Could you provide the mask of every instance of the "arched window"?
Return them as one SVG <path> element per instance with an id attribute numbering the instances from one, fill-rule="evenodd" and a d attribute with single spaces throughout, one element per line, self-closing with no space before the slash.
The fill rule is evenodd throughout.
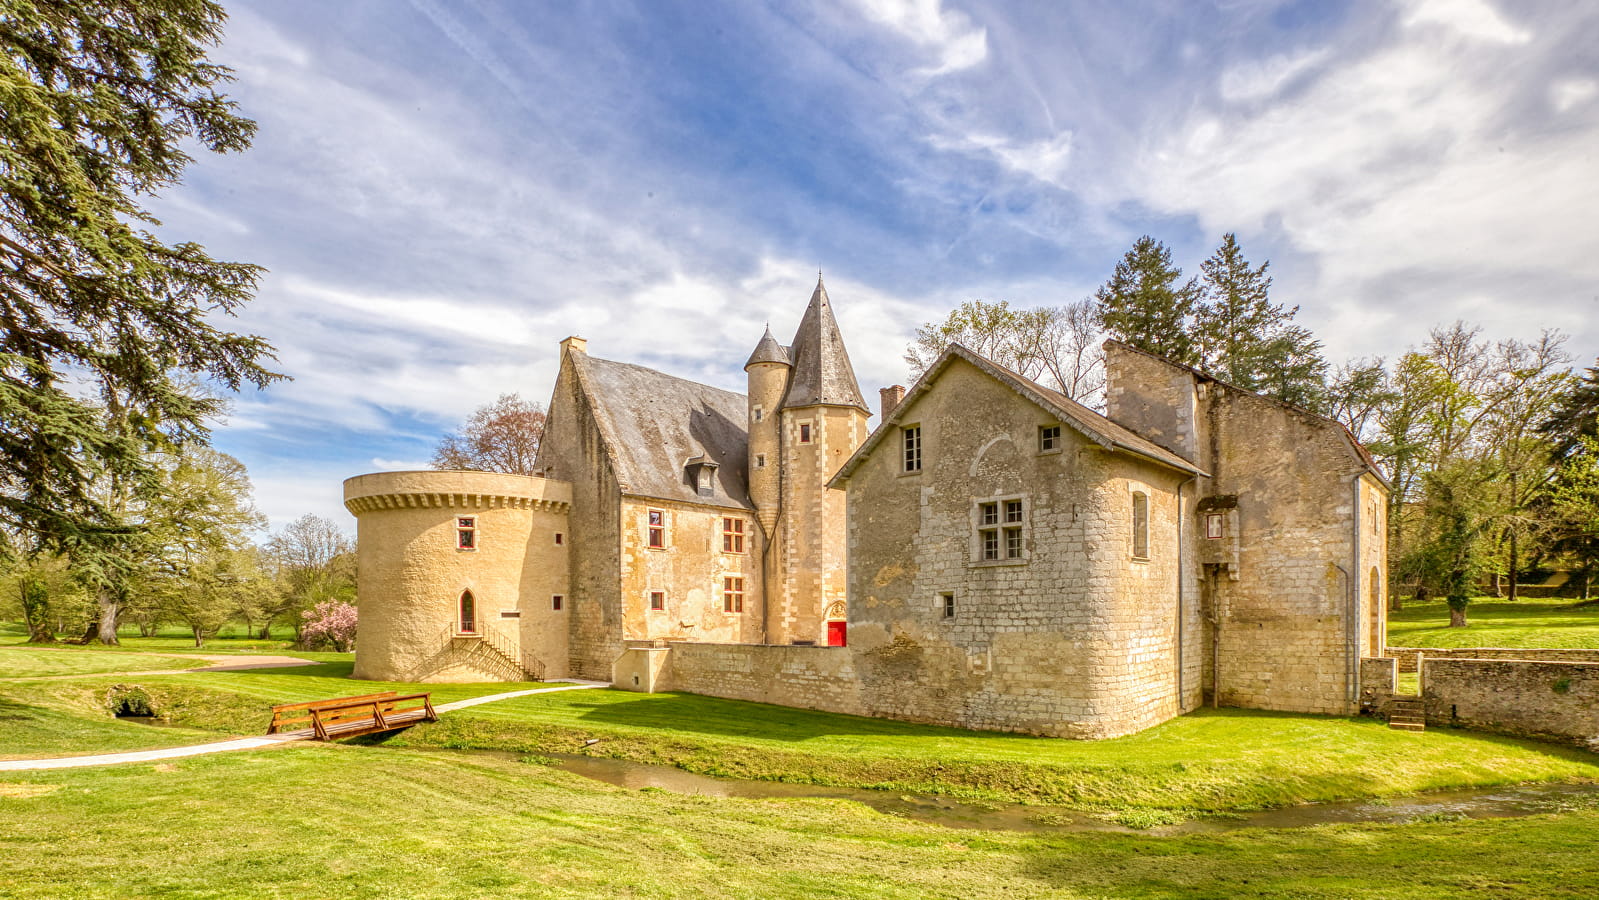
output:
<path id="1" fill-rule="evenodd" d="M 1133 491 L 1132 496 L 1132 556 L 1136 559 L 1149 559 L 1148 500 L 1147 494 L 1141 491 Z"/>
<path id="2" fill-rule="evenodd" d="M 1384 612 L 1383 594 L 1381 583 L 1381 574 L 1378 568 L 1374 566 L 1369 571 L 1369 607 L 1370 643 L 1367 655 L 1375 657 L 1385 655 Z"/>
<path id="3" fill-rule="evenodd" d="M 463 591 L 459 599 L 459 609 L 458 632 L 462 634 L 476 634 L 475 599 L 471 591 Z"/>

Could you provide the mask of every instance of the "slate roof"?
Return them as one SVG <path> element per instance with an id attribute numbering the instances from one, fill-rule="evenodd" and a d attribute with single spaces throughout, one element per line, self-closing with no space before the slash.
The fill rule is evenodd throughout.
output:
<path id="1" fill-rule="evenodd" d="M 896 427 L 902 414 L 909 409 L 916 398 L 931 390 L 938 376 L 956 359 L 964 360 L 1058 417 L 1061 422 L 1106 449 L 1124 451 L 1177 470 L 1199 475 L 1207 474 L 1192 463 L 1058 392 L 1047 388 L 986 358 L 959 344 L 952 344 L 933 363 L 903 399 L 829 482 L 829 487 L 842 487 L 853 472 Z"/>
<path id="2" fill-rule="evenodd" d="M 856 407 L 869 412 L 862 396 L 837 324 L 832 313 L 829 299 L 820 277 L 789 349 L 793 370 L 782 408 L 828 405 Z"/>
<path id="3" fill-rule="evenodd" d="M 683 379 L 640 366 L 590 357 L 580 352 L 567 354 L 595 416 L 624 494 L 706 505 L 751 509 L 747 479 L 746 396 Z M 717 463 L 712 496 L 700 496 L 685 466 L 697 456 Z"/>
<path id="4" fill-rule="evenodd" d="M 791 360 L 788 348 L 778 343 L 767 326 L 762 338 L 744 366 L 746 370 L 751 366 L 760 363 L 780 363 L 791 366 Z"/>

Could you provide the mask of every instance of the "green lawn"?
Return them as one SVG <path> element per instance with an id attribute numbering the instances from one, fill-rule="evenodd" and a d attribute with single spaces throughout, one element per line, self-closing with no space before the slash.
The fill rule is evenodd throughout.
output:
<path id="1" fill-rule="evenodd" d="M 1449 610 L 1442 601 L 1421 603 L 1407 602 L 1402 610 L 1389 613 L 1388 645 L 1398 647 L 1470 648 L 1475 647 L 1512 648 L 1599 648 L 1599 605 L 1577 608 L 1571 600 L 1521 600 L 1511 604 L 1481 597 L 1467 607 L 1468 627 L 1448 628 Z"/>
<path id="2" fill-rule="evenodd" d="M 1048 835 L 952 829 L 886 816 L 849 801 L 726 799 L 614 788 L 541 766 L 508 760 L 359 746 L 304 746 L 148 765 L 0 777 L 0 886 L 16 900 L 172 897 L 486 898 L 490 897 L 945 898 L 1301 898 L 1588 898 L 1599 895 L 1599 869 L 1591 865 L 1599 814 L 1588 809 L 1524 819 L 1326 827 L 1174 837 L 1085 833 Z"/>
<path id="3" fill-rule="evenodd" d="M 181 658 L 144 654 L 87 653 L 74 648 L 61 649 L 44 647 L 0 646 L 0 679 L 24 677 L 61 676 L 116 672 L 181 669 L 209 665 L 204 659 Z"/>

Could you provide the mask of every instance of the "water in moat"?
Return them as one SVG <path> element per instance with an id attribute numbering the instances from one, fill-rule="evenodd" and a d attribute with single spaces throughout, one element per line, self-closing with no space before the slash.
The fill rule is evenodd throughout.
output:
<path id="1" fill-rule="evenodd" d="M 561 770 L 628 789 L 654 788 L 682 794 L 748 799 L 785 798 L 823 798 L 856 801 L 882 813 L 953 828 L 1042 832 L 1111 832 L 1168 835 L 1220 832 L 1252 828 L 1289 828 L 1340 823 L 1397 823 L 1474 818 L 1518 817 L 1599 805 L 1599 784 L 1537 784 L 1413 795 L 1389 800 L 1312 804 L 1187 821 L 1137 830 L 1079 810 L 1012 803 L 955 800 L 939 796 L 863 789 L 717 778 L 665 766 L 605 758 L 563 754 L 552 756 Z M 519 754 L 487 751 L 497 756 L 516 758 Z"/>

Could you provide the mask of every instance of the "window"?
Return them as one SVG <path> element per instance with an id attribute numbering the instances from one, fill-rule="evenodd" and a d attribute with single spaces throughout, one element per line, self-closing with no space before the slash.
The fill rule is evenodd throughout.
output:
<path id="1" fill-rule="evenodd" d="M 459 615 L 457 631 L 461 634 L 476 634 L 475 598 L 469 589 L 461 594 L 458 603 Z"/>
<path id="2" fill-rule="evenodd" d="M 1039 452 L 1053 452 L 1061 449 L 1061 425 L 1050 425 L 1039 427 Z"/>
<path id="3" fill-rule="evenodd" d="M 1149 559 L 1148 532 L 1148 495 L 1140 490 L 1132 493 L 1132 554 L 1135 559 Z"/>
<path id="4" fill-rule="evenodd" d="M 1206 539 L 1220 539 L 1223 535 L 1223 516 L 1220 514 L 1208 514 L 1206 517 Z"/>
<path id="5" fill-rule="evenodd" d="M 722 535 L 723 551 L 731 553 L 745 553 L 745 522 L 741 518 L 723 517 L 722 522 Z"/>
<path id="6" fill-rule="evenodd" d="M 724 612 L 733 613 L 742 613 L 744 608 L 744 577 L 725 577 L 723 593 Z"/>
<path id="7" fill-rule="evenodd" d="M 653 611 L 661 611 L 665 610 L 666 596 L 664 591 L 649 591 L 649 609 Z"/>
<path id="8" fill-rule="evenodd" d="M 477 549 L 475 517 L 457 517 L 457 550 L 471 551 Z"/>
<path id="9" fill-rule="evenodd" d="M 563 609 L 564 599 L 563 595 L 552 595 L 552 609 L 555 611 L 560 611 Z"/>
<path id="10" fill-rule="evenodd" d="M 951 592 L 947 592 L 939 594 L 942 618 L 954 618 L 956 610 L 955 595 Z"/>
<path id="11" fill-rule="evenodd" d="M 904 472 L 920 472 L 922 468 L 921 430 L 919 425 L 902 428 L 903 457 Z"/>
<path id="12" fill-rule="evenodd" d="M 753 412 L 753 421 L 757 423 L 762 422 L 764 417 L 764 411 L 762 406 L 755 406 Z"/>
<path id="13" fill-rule="evenodd" d="M 557 531 L 554 535 L 554 545 L 560 546 L 564 544 L 564 534 Z"/>
<path id="14" fill-rule="evenodd" d="M 799 443 L 807 444 L 812 442 L 811 431 L 811 424 L 807 423 L 802 423 L 799 427 Z"/>
<path id="15" fill-rule="evenodd" d="M 757 454 L 756 457 L 755 467 L 759 469 L 766 467 L 766 456 L 763 454 Z"/>
<path id="16" fill-rule="evenodd" d="M 649 509 L 647 513 L 647 547 L 651 549 L 664 549 L 666 545 L 666 517 L 663 510 Z"/>
<path id="17" fill-rule="evenodd" d="M 1020 498 L 1000 501 L 983 502 L 978 504 L 978 557 L 980 561 L 1021 560 L 1025 558 L 1025 516 L 1024 503 Z"/>

